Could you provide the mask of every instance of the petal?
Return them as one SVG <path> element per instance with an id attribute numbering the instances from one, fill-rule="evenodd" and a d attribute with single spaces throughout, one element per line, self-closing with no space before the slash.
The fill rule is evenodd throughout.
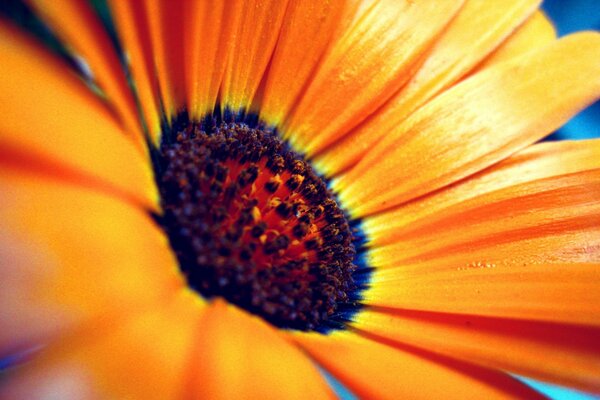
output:
<path id="1" fill-rule="evenodd" d="M 355 217 L 365 216 L 389 208 L 433 191 L 485 168 L 543 137 L 562 124 L 577 111 L 593 101 L 600 93 L 600 61 L 594 56 L 600 52 L 600 34 L 587 32 L 566 37 L 546 47 L 488 69 L 455 86 L 426 105 L 391 132 L 354 167 L 333 184 L 342 201 Z"/>
<path id="2" fill-rule="evenodd" d="M 429 271 L 419 274 L 403 273 L 399 270 L 390 270 L 375 274 L 371 283 L 372 287 L 364 292 L 364 303 L 397 308 L 523 319 L 600 326 L 600 264 L 591 263 L 555 264 L 499 265 L 488 263 L 482 263 L 467 267 L 458 267 L 447 265 L 450 270 L 438 271 Z"/>
<path id="3" fill-rule="evenodd" d="M 0 22 L 0 99 L 3 115 L 0 119 L 0 142 L 3 153 L 23 154 L 27 157 L 40 160 L 83 176 L 87 181 L 122 193 L 148 208 L 157 209 L 157 193 L 148 160 L 132 140 L 128 137 L 105 105 L 73 74 L 63 64 L 19 32 Z M 9 158 L 3 154 L 2 163 Z"/>
<path id="4" fill-rule="evenodd" d="M 186 84 L 187 106 L 191 118 L 199 120 L 208 113 L 212 113 L 215 106 L 220 85 L 225 71 L 227 51 L 226 44 L 228 38 L 232 36 L 233 25 L 230 20 L 229 5 L 224 1 L 185 1 L 184 7 L 183 23 L 186 27 L 183 39 L 185 43 L 184 50 L 184 63 Z"/>
<path id="5" fill-rule="evenodd" d="M 392 210 L 380 213 L 367 218 L 363 222 L 363 227 L 367 234 L 371 246 L 381 246 L 395 241 L 395 235 L 400 234 L 411 224 L 417 221 L 449 207 L 489 192 L 532 181 L 600 168 L 600 139 L 592 140 L 545 142 L 536 144 L 475 175 L 426 196 L 404 204 Z"/>
<path id="6" fill-rule="evenodd" d="M 137 111 L 134 99 L 130 91 L 118 56 L 101 22 L 87 2 L 79 0 L 70 0 L 58 2 L 47 0 L 27 0 L 67 45 L 72 47 L 77 53 L 83 57 L 90 67 L 95 80 L 105 93 L 107 98 L 115 107 L 129 132 L 134 135 L 140 146 L 144 146 L 144 138 L 137 115 Z"/>
<path id="7" fill-rule="evenodd" d="M 152 54 L 166 119 L 170 121 L 183 108 L 185 100 L 184 61 L 183 56 L 184 47 L 183 40 L 184 27 L 182 23 L 184 8 L 184 0 L 154 0 L 145 3 L 146 16 L 152 49 Z"/>
<path id="8" fill-rule="evenodd" d="M 316 158 L 315 162 L 318 167 L 330 175 L 334 175 L 350 167 L 358 161 L 362 155 L 370 149 L 416 109 L 436 95 L 458 81 L 500 44 L 523 20 L 532 13 L 540 0 L 520 0 L 487 2 L 478 0 L 468 0 L 437 41 L 418 70 L 403 88 L 386 104 L 367 120 L 339 141 L 328 148 Z"/>
<path id="9" fill-rule="evenodd" d="M 410 269 L 417 271 L 428 265 L 428 272 L 480 264 L 505 264 L 561 262 L 600 262 L 600 236 L 596 234 L 600 229 L 600 204 L 597 200 L 600 189 L 600 168 L 591 171 L 549 178 L 513 186 L 483 195 L 457 204 L 431 216 L 415 222 L 407 229 L 396 235 L 395 242 L 387 246 L 374 247 L 367 255 L 369 265 L 380 268 L 402 267 L 405 272 Z"/>
<path id="10" fill-rule="evenodd" d="M 540 11 L 538 11 L 530 18 L 497 49 L 488 57 L 487 57 L 477 69 L 477 71 L 487 68 L 501 62 L 506 61 L 547 45 L 556 40 L 556 31 L 550 20 Z"/>
<path id="11" fill-rule="evenodd" d="M 457 0 L 440 2 L 430 1 L 417 2 L 406 0 L 385 0 L 362 7 L 358 16 L 346 29 L 324 58 L 311 83 L 301 97 L 291 117 L 284 125 L 284 133 L 294 147 L 309 155 L 319 151 L 345 134 L 379 107 L 407 82 L 425 53 L 430 47 L 440 32 L 458 11 L 464 0 Z M 415 21 L 426 21 L 426 23 L 415 23 Z"/>
<path id="12" fill-rule="evenodd" d="M 294 339 L 321 365 L 361 398 L 392 399 L 404 398 L 419 399 L 446 398 L 450 399 L 505 398 L 517 395 L 513 390 L 525 390 L 519 395 L 534 394 L 509 379 L 503 380 L 504 385 L 494 385 L 494 380 L 501 380 L 493 372 L 484 378 L 482 370 L 478 376 L 469 374 L 433 358 L 429 358 L 401 349 L 396 349 L 369 339 L 362 338 L 354 333 L 341 331 L 326 335 L 301 333 L 293 335 Z"/>
<path id="13" fill-rule="evenodd" d="M 221 300 L 216 300 L 202 319 L 202 330 L 196 342 L 191 379 L 185 393 L 194 393 L 194 398 L 227 399 L 248 398 L 246 399 L 317 399 L 334 398 L 333 394 L 315 367 L 305 355 L 279 335 L 276 329 L 257 317 L 251 316 L 233 306 L 229 306 Z"/>
<path id="14" fill-rule="evenodd" d="M 184 285 L 166 238 L 146 213 L 107 196 L 57 182 L 40 180 L 35 176 L 0 168 L 0 217 L 2 221 L 0 247 L 2 258 L 0 265 L 0 358 L 8 352 L 24 350 L 34 345 L 45 343 L 58 333 L 101 315 L 123 314 L 150 307 Z"/>
<path id="15" fill-rule="evenodd" d="M 44 350 L 39 358 L 7 375 L 8 384 L 5 389 L 8 393 L 0 393 L 1 398 L 32 398 L 31 393 L 42 393 L 61 384 L 54 379 L 66 370 L 73 375 L 70 384 L 94 394 L 101 398 L 138 399 L 180 399 L 185 393 L 182 385 L 188 373 L 190 352 L 201 329 L 199 323 L 203 309 L 195 294 L 184 292 L 175 298 L 142 315 L 117 324 L 98 325 L 95 331 L 86 332 L 82 335 L 65 337 L 62 341 Z"/>
<path id="16" fill-rule="evenodd" d="M 600 362 L 600 347 L 597 340 L 600 330 L 593 328 L 495 318 L 490 318 L 459 314 L 449 314 L 387 309 L 374 309 L 362 311 L 351 325 L 357 329 L 389 339 L 399 343 L 425 349 L 447 356 L 474 363 L 488 368 L 495 369 L 591 391 L 600 391 L 600 384 L 598 380 L 598 366 Z"/>
<path id="17" fill-rule="evenodd" d="M 229 51 L 226 70 L 221 89 L 222 103 L 222 111 L 229 110 L 235 113 L 248 111 L 273 53 L 280 30 L 283 23 L 288 0 L 237 0 L 231 4 L 226 5 L 232 18 L 231 24 L 236 27 L 231 30 L 233 35 L 229 38 L 227 46 Z"/>
<path id="18" fill-rule="evenodd" d="M 149 28 L 145 16 L 144 3 L 134 0 L 107 0 L 116 29 L 119 36 L 120 42 L 131 70 L 131 76 L 150 136 L 155 146 L 160 143 L 161 122 L 158 84 L 156 80 L 152 57 Z"/>
<path id="19" fill-rule="evenodd" d="M 291 110 L 301 92 L 311 79 L 322 57 L 331 44 L 334 33 L 338 30 L 343 20 L 342 16 L 351 7 L 346 0 L 335 0 L 330 2 L 316 1 L 291 2 L 286 12 L 285 19 L 269 69 L 260 109 L 261 119 L 271 125 L 280 125 Z"/>

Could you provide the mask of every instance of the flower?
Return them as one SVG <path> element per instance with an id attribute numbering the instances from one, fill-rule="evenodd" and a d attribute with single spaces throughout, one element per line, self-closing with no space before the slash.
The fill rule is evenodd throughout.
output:
<path id="1" fill-rule="evenodd" d="M 1 206 L 0 354 L 16 359 L 2 374 L 1 398 L 328 398 L 334 395 L 317 368 L 327 371 L 359 396 L 367 398 L 459 398 L 538 397 L 537 393 L 512 376 L 516 374 L 599 393 L 600 335 L 600 141 L 536 143 L 600 95 L 600 35 L 588 31 L 557 40 L 550 22 L 536 9 L 539 1 L 279 1 L 108 1 L 121 53 L 114 49 L 108 25 L 86 1 L 31 0 L 30 5 L 55 33 L 72 60 L 84 60 L 85 69 L 65 62 L 6 20 L 0 21 L 0 156 Z"/>

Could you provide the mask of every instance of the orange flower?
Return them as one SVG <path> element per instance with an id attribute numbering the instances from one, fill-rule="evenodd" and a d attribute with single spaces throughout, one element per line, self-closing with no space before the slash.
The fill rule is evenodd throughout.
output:
<path id="1" fill-rule="evenodd" d="M 334 1 L 237 0 L 217 1 L 107 1 L 120 50 L 114 48 L 108 25 L 85 0 L 28 0 L 28 4 L 53 31 L 72 57 L 85 61 L 90 75 L 74 69 L 7 20 L 0 20 L 0 257 L 0 358 L 16 357 L 0 380 L 0 398 L 118 398 L 139 399 L 202 398 L 334 398 L 318 367 L 328 372 L 361 398 L 475 398 L 538 397 L 536 392 L 513 378 L 514 374 L 600 393 L 600 140 L 536 143 L 600 96 L 600 34 L 587 32 L 556 39 L 552 26 L 537 9 L 539 1 L 422 0 Z"/>

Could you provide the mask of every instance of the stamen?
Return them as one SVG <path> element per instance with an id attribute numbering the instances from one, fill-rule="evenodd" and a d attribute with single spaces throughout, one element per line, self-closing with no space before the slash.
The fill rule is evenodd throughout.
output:
<path id="1" fill-rule="evenodd" d="M 309 164 L 291 150 L 272 132 L 234 123 L 206 126 L 199 123 L 188 123 L 176 133 L 174 143 L 163 143 L 156 166 L 164 214 L 160 221 L 169 238 L 190 287 L 206 297 L 221 296 L 280 327 L 304 330 L 318 329 L 329 323 L 341 310 L 354 302 L 354 293 L 359 289 L 353 278 L 355 252 L 352 233 L 344 213 L 337 204 L 334 196 L 320 177 L 316 175 Z"/>

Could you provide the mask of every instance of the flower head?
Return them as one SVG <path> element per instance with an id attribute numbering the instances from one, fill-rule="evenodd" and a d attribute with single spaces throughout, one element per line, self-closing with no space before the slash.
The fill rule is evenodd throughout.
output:
<path id="1" fill-rule="evenodd" d="M 455 398 L 540 397 L 513 376 L 520 375 L 600 393 L 600 156 L 600 141 L 536 143 L 600 96 L 600 34 L 584 31 L 558 40 L 535 0 L 487 1 L 470 0 L 290 1 L 277 0 L 157 1 L 109 0 L 103 10 L 103 2 L 32 0 L 12 5 L 33 11 L 53 36 L 53 51 L 8 19 L 0 19 L 0 220 L 0 359 L 13 358 L 0 380 L 0 398 L 312 398 L 334 397 L 320 370 L 326 371 L 364 398 Z"/>

